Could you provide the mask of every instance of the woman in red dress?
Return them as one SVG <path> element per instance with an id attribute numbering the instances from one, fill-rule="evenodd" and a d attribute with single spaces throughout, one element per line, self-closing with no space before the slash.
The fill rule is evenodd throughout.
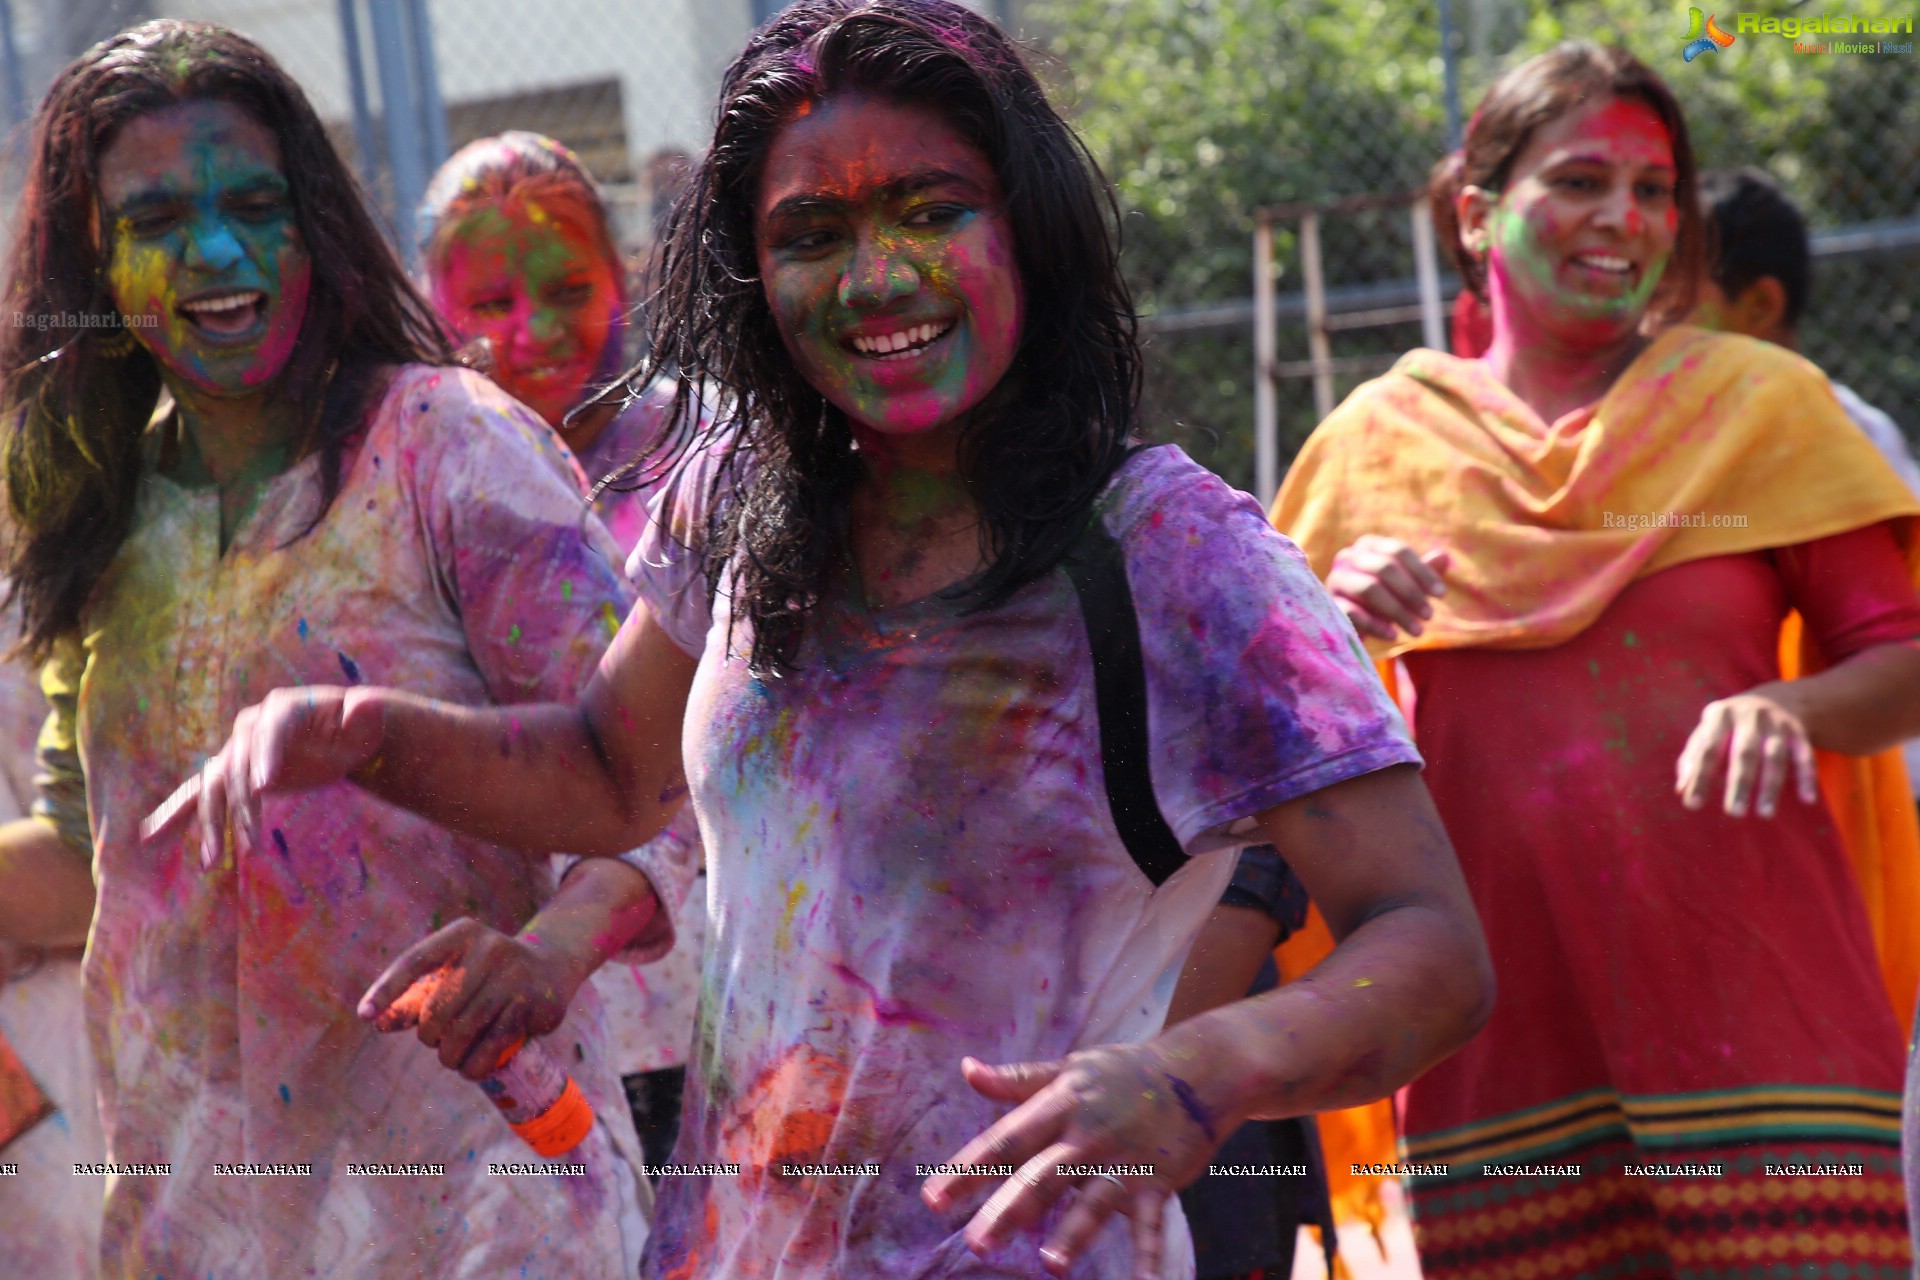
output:
<path id="1" fill-rule="evenodd" d="M 1898 1159 L 1902 1035 L 1841 827 L 1855 816 L 1821 802 L 1816 751 L 1866 757 L 1920 728 L 1920 610 L 1913 584 L 1916 503 L 1848 422 L 1818 369 L 1778 347 L 1662 322 L 1685 313 L 1702 250 L 1685 121 L 1666 86 L 1623 51 L 1571 44 L 1528 62 L 1495 84 L 1472 122 L 1456 191 L 1436 193 L 1464 272 L 1491 301 L 1493 342 L 1481 360 L 1418 350 L 1349 399 L 1310 439 L 1273 512 L 1394 672 L 1491 943 L 1501 1000 L 1485 1033 L 1411 1085 L 1403 1121 L 1409 1158 L 1440 1167 L 1412 1184 L 1422 1262 L 1428 1277 L 1625 1276 L 1907 1275 L 1908 1259 Z M 1800 680 L 1782 678 L 1782 629 L 1791 613 L 1804 640 Z"/>

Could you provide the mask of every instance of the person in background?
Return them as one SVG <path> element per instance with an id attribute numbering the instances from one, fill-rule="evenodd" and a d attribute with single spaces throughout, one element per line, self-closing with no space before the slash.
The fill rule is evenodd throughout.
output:
<path id="1" fill-rule="evenodd" d="M 1338 1249 L 1325 1165 L 1313 1116 L 1249 1122 L 1227 1138 L 1211 1162 L 1226 1169 L 1207 1173 L 1180 1193 L 1194 1243 L 1197 1280 L 1283 1280 L 1291 1276 L 1301 1226 L 1317 1226 L 1331 1277 Z M 1167 1014 L 1169 1027 L 1226 1003 L 1272 991 L 1281 983 L 1274 949 L 1306 925 L 1309 908 L 1307 891 L 1275 848 L 1257 844 L 1242 851 L 1228 887 L 1194 942 Z"/>
<path id="2" fill-rule="evenodd" d="M 481 376 L 459 368 L 302 91 L 260 47 L 224 27 L 163 19 L 96 44 L 57 75 L 38 113 L 22 214 L 6 271 L 6 307 L 34 316 L 87 316 L 76 328 L 0 328 L 0 399 L 11 599 L 50 703 L 34 817 L 0 827 L 0 933 L 22 945 L 87 943 L 83 983 L 110 1163 L 98 1271 L 107 1280 L 246 1275 L 378 1280 L 509 1274 L 542 1280 L 632 1275 L 645 1245 L 650 1190 L 593 999 L 572 996 L 606 952 L 670 927 L 646 871 L 609 859 L 555 887 L 549 860 L 447 832 L 344 783 L 284 798 L 261 813 L 270 857 L 246 863 L 189 839 L 143 839 L 141 817 L 220 746 L 241 708 L 273 688 L 328 679 L 396 685 L 473 710 L 577 694 L 631 600 L 599 522 L 582 518 L 577 471 L 548 427 Z M 531 1158 L 484 1093 L 446 1067 L 484 1077 L 521 1035 L 544 1035 L 596 1113 L 566 1175 L 494 1176 L 488 1167 Z M 399 949 L 461 916 L 499 932 L 500 944 L 442 988 L 448 1020 L 421 1024 L 438 1054 L 369 1026 L 356 1004 Z"/>
<path id="3" fill-rule="evenodd" d="M 673 505 L 675 524 L 702 530 L 711 624 L 676 637 L 652 608 L 636 609 L 578 702 L 481 713 L 366 685 L 276 692 L 242 718 L 199 793 L 202 840 L 242 839 L 246 863 L 275 856 L 255 838 L 254 806 L 346 777 L 388 802 L 526 849 L 617 856 L 668 822 L 688 781 L 708 855 L 712 925 L 677 1161 L 710 1168 L 664 1180 L 646 1274 L 661 1278 L 1037 1277 L 1168 1280 L 1193 1274 L 1174 1196 L 1242 1120 L 1379 1098 L 1470 1037 L 1492 1001 L 1478 930 L 1401 725 L 1333 602 L 1256 506 L 1172 448 L 1135 449 L 1141 364 L 1136 321 L 1119 267 L 1111 194 L 1013 44 L 989 20 L 948 0 L 800 0 L 759 29 L 724 77 L 713 141 L 667 233 L 649 357 L 677 374 L 676 431 L 738 441 L 710 475 L 679 474 L 703 506 Z M 1188 945 L 1225 890 L 1239 848 L 1262 841 L 1281 848 L 1342 942 L 1317 970 L 1287 987 L 1162 1027 Z M 1126 812 L 1159 823 L 1151 841 L 1101 784 L 1110 742 L 1136 784 Z M 696 434 L 690 411 L 711 385 L 731 409 Z M 629 565 L 653 566 L 654 531 Z"/>
<path id="4" fill-rule="evenodd" d="M 98 1273 L 104 1175 L 77 1172 L 75 1166 L 103 1162 L 106 1148 L 99 1118 L 96 1073 L 87 1035 L 81 980 L 81 945 L 19 946 L 0 941 L 0 1043 L 11 1045 L 25 1069 L 57 1109 L 9 1143 L 0 1141 L 0 1160 L 18 1166 L 15 1176 L 0 1177 L 0 1221 L 8 1273 L 40 1280 L 93 1280 Z M 0 662 L 0 825 L 28 817 L 35 802 L 36 743 L 47 716 L 47 704 L 29 663 Z M 19 846 L 0 836 L 0 884 L 24 900 L 34 895 L 6 862 Z M 0 907 L 0 937 L 7 935 L 6 909 Z"/>
<path id="5" fill-rule="evenodd" d="M 427 292 L 441 316 L 482 368 L 507 392 L 536 410 L 568 444 L 591 487 L 609 479 L 626 463 L 650 454 L 664 434 L 673 397 L 668 385 L 630 397 L 622 395 L 629 307 L 621 261 L 599 187 L 574 153 L 549 137 L 527 132 L 510 132 L 469 143 L 444 164 L 428 186 L 418 221 Z M 695 883 L 688 904 L 676 904 L 673 944 L 664 956 L 629 950 L 615 957 L 591 979 L 604 1004 L 616 1068 L 620 1071 L 650 1166 L 664 1163 L 673 1148 L 693 1021 L 705 920 L 703 883 Z M 646 466 L 635 479 L 598 490 L 594 508 L 615 538 L 623 562 L 638 540 L 663 469 Z M 668 856 L 688 863 L 690 880 L 702 857 L 696 827 L 688 810 L 638 861 Z"/>
<path id="6" fill-rule="evenodd" d="M 1920 841 L 1891 746 L 1920 730 L 1920 504 L 1843 414 L 1817 369 L 1777 346 L 1673 323 L 1690 311 L 1705 244 L 1685 118 L 1665 82 L 1623 50 L 1575 42 L 1528 60 L 1497 80 L 1472 118 L 1455 184 L 1432 192 L 1435 221 L 1461 272 L 1491 303 L 1492 341 L 1479 361 L 1421 349 L 1357 390 L 1305 442 L 1273 510 L 1389 668 L 1487 928 L 1502 997 L 1484 1034 L 1408 1087 L 1404 1131 L 1409 1159 L 1444 1167 L 1411 1180 L 1422 1270 L 1432 1280 L 1509 1274 L 1770 1276 L 1785 1258 L 1806 1272 L 1904 1278 L 1909 1252 L 1898 1163 L 1901 1020 L 1914 1009 L 1913 916 L 1896 911 L 1878 931 L 1854 860 L 1859 850 L 1906 871 L 1920 862 Z M 1858 1165 L 1859 1176 L 1824 1177 L 1821 1164 Z"/>
<path id="7" fill-rule="evenodd" d="M 1807 227 L 1801 212 L 1770 176 L 1751 167 L 1703 172 L 1700 183 L 1700 199 L 1709 230 L 1709 251 L 1699 299 L 1688 322 L 1710 329 L 1746 335 L 1799 351 L 1798 330 L 1812 291 L 1811 253 Z M 1832 390 L 1850 419 L 1871 440 L 1912 491 L 1920 495 L 1920 470 L 1906 438 L 1892 418 L 1842 383 L 1830 380 Z M 1909 754 L 1910 763 L 1920 764 L 1920 754 Z"/>

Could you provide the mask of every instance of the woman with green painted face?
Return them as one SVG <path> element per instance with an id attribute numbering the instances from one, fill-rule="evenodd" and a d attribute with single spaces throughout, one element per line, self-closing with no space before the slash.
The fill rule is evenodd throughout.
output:
<path id="1" fill-rule="evenodd" d="M 324 679 L 395 684 L 468 706 L 572 696 L 630 603 L 603 528 L 581 521 L 576 473 L 546 425 L 475 373 L 455 367 L 433 314 L 410 287 L 303 94 L 257 46 L 219 27 L 155 21 L 95 46 L 59 75 L 41 109 L 23 214 L 7 273 L 7 309 L 61 319 L 0 330 L 0 378 L 12 596 L 52 703 L 36 817 L 0 829 L 0 932 L 17 942 L 87 942 L 83 979 L 109 1155 L 102 1275 L 599 1276 L 634 1272 L 649 1198 L 618 1081 L 605 1060 L 597 1002 L 574 991 L 609 950 L 663 928 L 646 871 L 614 860 L 585 868 L 556 893 L 548 860 L 449 834 L 345 785 L 265 813 L 270 860 L 203 866 L 192 841 L 141 842 L 138 823 L 175 777 L 215 751 L 237 711 L 272 688 Z M 480 1076 L 520 1034 L 544 1034 L 599 1114 L 569 1175 L 490 1176 L 530 1156 L 479 1090 L 445 1067 Z M 357 1000 L 401 948 L 440 928 L 490 931 L 419 1035 L 382 1037 L 357 1014 Z"/>
<path id="2" fill-rule="evenodd" d="M 1899 1162 L 1900 1020 L 1913 1006 L 1916 841 L 1898 760 L 1877 755 L 1920 728 L 1920 505 L 1845 415 L 1818 369 L 1774 346 L 1674 323 L 1689 310 L 1704 247 L 1685 120 L 1667 85 L 1624 51 L 1576 43 L 1529 60 L 1491 87 L 1434 207 L 1466 280 L 1491 303 L 1492 343 L 1478 361 L 1418 350 L 1351 396 L 1309 439 L 1274 507 L 1275 524 L 1298 540 L 1398 687 L 1489 935 L 1502 1001 L 1482 1036 L 1409 1087 L 1402 1136 L 1428 1172 L 1411 1183 L 1423 1269 L 1428 1277 L 1824 1274 L 1907 1276 Z"/>

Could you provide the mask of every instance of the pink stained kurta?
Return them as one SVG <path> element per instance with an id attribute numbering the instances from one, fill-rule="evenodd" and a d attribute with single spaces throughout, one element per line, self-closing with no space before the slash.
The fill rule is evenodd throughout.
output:
<path id="1" fill-rule="evenodd" d="M 549 429 L 477 374 L 412 366 L 398 373 L 343 472 L 340 495 L 316 527 L 318 459 L 308 459 L 272 481 L 222 554 L 217 493 L 145 477 L 132 532 L 100 584 L 68 661 L 100 894 L 84 972 L 110 1157 L 116 1164 L 168 1164 L 168 1175 L 110 1178 L 101 1273 L 107 1277 L 603 1277 L 631 1273 L 645 1232 L 637 1144 L 588 991 L 545 1043 L 581 1083 L 599 1122 L 570 1158 L 585 1175 L 497 1176 L 488 1164 L 534 1160 L 476 1086 L 449 1071 L 411 1034 L 380 1036 L 354 1015 L 359 996 L 398 952 L 463 914 L 512 932 L 553 892 L 549 863 L 448 833 L 344 783 L 266 801 L 261 855 L 201 871 L 193 835 L 148 847 L 138 840 L 138 821 L 222 743 L 236 713 L 277 686 L 368 682 L 464 704 L 574 699 L 629 604 L 601 527 L 582 518 L 577 477 Z M 289 1176 L 221 1173 L 231 1163 L 311 1165 Z"/>

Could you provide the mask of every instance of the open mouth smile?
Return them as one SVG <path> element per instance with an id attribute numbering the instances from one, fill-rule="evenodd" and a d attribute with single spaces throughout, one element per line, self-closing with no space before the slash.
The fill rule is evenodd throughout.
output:
<path id="1" fill-rule="evenodd" d="M 1570 260 L 1573 265 L 1598 276 L 1623 282 L 1630 282 L 1638 277 L 1638 270 L 1634 263 L 1624 257 L 1607 253 L 1590 251 L 1573 255 Z"/>
<path id="2" fill-rule="evenodd" d="M 201 295 L 176 304 L 176 309 L 201 335 L 218 340 L 228 340 L 250 336 L 255 328 L 264 324 L 268 297 L 264 291 L 253 289 L 239 289 Z"/>
<path id="3" fill-rule="evenodd" d="M 874 336 L 856 335 L 848 339 L 848 343 L 856 353 L 871 359 L 893 362 L 911 359 L 948 335 L 956 326 L 956 321 L 949 320 L 915 325 L 893 332 Z"/>

